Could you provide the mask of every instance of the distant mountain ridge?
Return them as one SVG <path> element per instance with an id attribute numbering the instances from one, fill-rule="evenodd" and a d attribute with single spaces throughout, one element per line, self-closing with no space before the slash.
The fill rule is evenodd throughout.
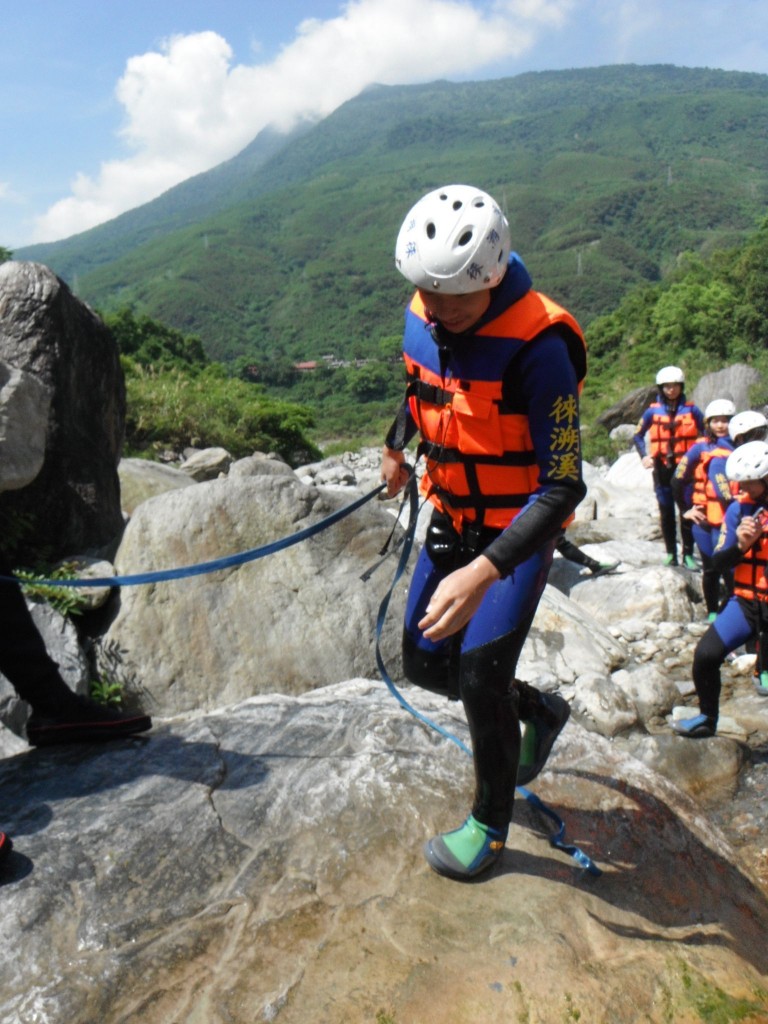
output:
<path id="1" fill-rule="evenodd" d="M 370 88 L 317 124 L 305 124 L 286 137 L 267 130 L 234 159 L 101 226 L 64 241 L 17 250 L 16 257 L 47 263 L 91 304 L 106 310 L 126 304 L 201 338 L 213 358 L 310 358 L 324 353 L 363 354 L 382 337 L 398 333 L 407 287 L 392 268 L 392 248 L 402 215 L 425 190 L 452 181 L 470 181 L 492 192 L 508 210 L 515 244 L 540 287 L 568 305 L 584 323 L 614 307 L 630 286 L 661 278 L 684 250 L 702 251 L 737 244 L 756 228 L 768 204 L 768 76 L 702 69 L 631 65 L 567 71 L 529 73 L 502 80 Z"/>

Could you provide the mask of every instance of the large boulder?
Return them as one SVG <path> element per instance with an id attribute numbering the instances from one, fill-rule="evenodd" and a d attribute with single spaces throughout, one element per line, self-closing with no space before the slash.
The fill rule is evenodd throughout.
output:
<path id="1" fill-rule="evenodd" d="M 623 424 L 636 424 L 649 404 L 654 401 L 659 388 L 653 383 L 639 387 L 625 396 L 612 406 L 602 412 L 595 421 L 609 431 Z"/>
<path id="2" fill-rule="evenodd" d="M 0 357 L 13 367 L 35 376 L 52 395 L 44 464 L 28 487 L 0 495 L 0 512 L 24 525 L 25 543 L 18 544 L 18 556 L 35 560 L 44 546 L 47 558 L 98 549 L 112 542 L 123 527 L 117 468 L 123 441 L 125 414 L 125 388 L 116 341 L 102 321 L 70 292 L 69 288 L 48 269 L 38 264 L 12 261 L 0 264 Z"/>
<path id="3" fill-rule="evenodd" d="M 124 458 L 119 462 L 118 470 L 121 492 L 121 501 L 123 510 L 129 517 L 141 503 L 158 494 L 183 487 L 194 486 L 194 480 L 178 468 L 153 461 L 139 458 Z"/>
<path id="4" fill-rule="evenodd" d="M 530 680 L 544 689 L 560 688 L 565 684 L 572 684 L 580 674 L 589 673 L 608 675 L 626 661 L 627 651 L 594 616 L 583 611 L 571 600 L 554 587 L 547 585 L 523 649 L 518 666 L 518 677 Z"/>
<path id="5" fill-rule="evenodd" d="M 0 493 L 25 487 L 35 479 L 43 465 L 51 397 L 49 390 L 33 375 L 0 359 Z"/>
<path id="6" fill-rule="evenodd" d="M 641 620 L 645 623 L 676 622 L 689 622 L 692 617 L 691 584 L 687 577 L 661 566 L 651 567 L 639 567 L 585 582 L 571 589 L 570 598 L 583 610 L 607 627 L 611 625 L 615 627 L 626 620 Z"/>
<path id="7" fill-rule="evenodd" d="M 215 707 L 264 692 L 298 693 L 357 675 L 376 675 L 374 626 L 378 607 L 392 580 L 397 559 L 390 557 L 365 583 L 360 576 L 380 558 L 381 549 L 394 525 L 382 502 L 370 502 L 313 538 L 238 567 L 177 581 L 122 588 L 117 615 L 103 638 L 102 647 L 120 651 L 120 674 L 128 687 L 139 686 L 151 709 L 161 714 Z M 255 549 L 290 536 L 340 510 L 360 495 L 328 492 L 302 484 L 290 470 L 273 473 L 273 459 L 249 463 L 250 475 L 235 475 L 166 492 L 139 505 L 127 526 L 114 563 L 120 576 L 188 566 Z M 405 579 L 395 594 L 383 641 L 384 656 L 397 674 Z"/>
<path id="8" fill-rule="evenodd" d="M 704 375 L 697 384 L 691 396 L 693 401 L 704 411 L 708 403 L 714 399 L 729 398 L 734 402 L 738 411 L 751 408 L 751 392 L 760 380 L 760 375 L 755 368 L 742 363 L 738 363 L 712 373 Z"/>

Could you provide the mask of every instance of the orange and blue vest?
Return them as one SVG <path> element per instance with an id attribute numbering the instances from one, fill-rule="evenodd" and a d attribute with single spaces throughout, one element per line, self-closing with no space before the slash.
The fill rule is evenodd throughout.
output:
<path id="1" fill-rule="evenodd" d="M 768 602 L 768 579 L 766 579 L 766 567 L 768 563 L 768 523 L 766 523 L 760 536 L 744 554 L 733 570 L 734 586 L 734 594 L 746 599 Z M 740 511 L 739 519 L 745 515 L 768 517 L 766 509 L 756 505 L 746 497 L 739 499 Z"/>
<path id="2" fill-rule="evenodd" d="M 582 331 L 572 315 L 542 294 L 530 289 L 530 280 L 522 267 L 528 285 L 521 297 L 451 350 L 449 367 L 441 361 L 441 350 L 430 328 L 428 314 L 417 292 L 405 317 L 404 352 L 408 381 L 407 392 L 410 413 L 422 436 L 419 452 L 426 457 L 426 469 L 419 488 L 428 500 L 449 516 L 459 532 L 467 521 L 498 529 L 506 528 L 539 486 L 540 474 L 524 401 L 508 406 L 503 395 L 503 377 L 516 355 L 550 327 L 561 327 L 580 387 L 586 368 L 586 350 Z M 554 439 L 555 458 L 562 458 L 562 473 L 578 479 L 580 456 L 576 397 L 568 408 L 563 408 L 559 435 Z"/>
<path id="3" fill-rule="evenodd" d="M 695 463 L 693 471 L 693 487 L 691 499 L 693 505 L 707 506 L 707 495 L 706 491 L 708 455 L 712 447 L 712 442 L 701 443 L 697 442 L 682 458 L 676 471 L 676 476 L 682 476 L 681 471 L 682 467 L 695 459 Z"/>
<path id="4" fill-rule="evenodd" d="M 720 439 L 702 457 L 696 471 L 695 478 L 699 483 L 699 474 L 703 473 L 704 508 L 709 525 L 719 527 L 723 521 L 726 507 L 739 493 L 739 482 L 728 480 L 725 474 L 725 462 L 734 449 L 733 443 L 726 439 Z M 719 486 L 712 478 L 713 472 L 717 473 L 718 467 L 712 464 L 717 459 L 722 463 L 719 474 Z M 725 494 L 731 496 L 726 500 Z"/>
<path id="5" fill-rule="evenodd" d="M 681 395 L 675 407 L 671 408 L 661 397 L 649 405 L 639 422 L 633 439 L 636 448 L 641 457 L 646 456 L 644 436 L 648 432 L 650 445 L 649 455 L 654 459 L 665 463 L 669 466 L 677 466 L 686 452 L 690 449 L 701 435 L 704 429 L 703 415 L 698 407 Z"/>

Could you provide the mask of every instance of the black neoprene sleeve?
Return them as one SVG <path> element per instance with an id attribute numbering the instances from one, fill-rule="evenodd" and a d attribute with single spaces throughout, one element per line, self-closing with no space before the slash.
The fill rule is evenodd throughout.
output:
<path id="1" fill-rule="evenodd" d="M 531 553 L 559 533 L 563 523 L 586 494 L 586 485 L 581 481 L 552 485 L 549 490 L 541 494 L 515 518 L 512 524 L 497 537 L 483 552 L 503 576 L 507 576 L 516 566 L 530 557 Z"/>

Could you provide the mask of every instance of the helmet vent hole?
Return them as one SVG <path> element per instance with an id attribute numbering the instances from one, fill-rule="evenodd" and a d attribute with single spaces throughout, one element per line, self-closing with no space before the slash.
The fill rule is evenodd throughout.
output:
<path id="1" fill-rule="evenodd" d="M 452 208 L 457 211 L 461 209 L 463 205 L 463 202 L 459 200 L 455 200 L 452 205 Z"/>
<path id="2" fill-rule="evenodd" d="M 458 245 L 461 247 L 468 245 L 472 239 L 474 233 L 470 230 L 464 232 L 461 236 L 458 241 Z"/>
<path id="3" fill-rule="evenodd" d="M 426 226 L 426 234 L 429 239 L 434 239 L 436 235 L 436 230 L 434 222 L 429 222 Z"/>

